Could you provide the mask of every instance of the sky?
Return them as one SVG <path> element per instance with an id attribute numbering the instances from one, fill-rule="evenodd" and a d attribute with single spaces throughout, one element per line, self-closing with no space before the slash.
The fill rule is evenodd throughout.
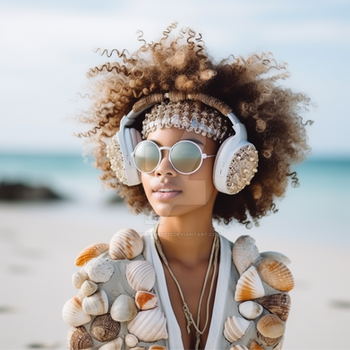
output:
<path id="1" fill-rule="evenodd" d="M 6 0 L 0 0 L 0 153 L 82 153 L 82 140 L 72 136 L 73 132 L 83 129 L 71 120 L 81 106 L 73 102 L 78 92 L 83 92 L 87 82 L 86 73 L 90 68 L 107 60 L 93 52 L 98 48 L 111 50 L 127 48 L 130 53 L 139 47 L 137 30 L 142 30 L 147 41 L 157 40 L 166 27 L 176 20 L 180 28 L 189 26 L 201 33 L 211 56 L 218 60 L 231 54 L 245 56 L 257 52 L 272 52 L 278 62 L 287 62 L 292 77 L 282 84 L 308 94 L 314 103 L 306 117 L 315 121 L 309 132 L 310 143 L 315 157 L 335 157 L 350 156 L 350 110 L 347 105 L 350 100 L 350 0 L 287 0 L 179 0 L 170 2 L 161 0 Z"/>

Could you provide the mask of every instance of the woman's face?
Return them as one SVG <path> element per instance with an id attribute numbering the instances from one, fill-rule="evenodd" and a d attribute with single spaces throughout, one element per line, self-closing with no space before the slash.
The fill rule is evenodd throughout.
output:
<path id="1" fill-rule="evenodd" d="M 194 212 L 200 211 L 204 215 L 211 215 L 217 194 L 217 191 L 213 184 L 212 174 L 215 157 L 204 159 L 202 165 L 195 173 L 188 175 L 184 175 L 177 172 L 172 166 L 169 160 L 169 150 L 161 150 L 162 156 L 161 161 L 155 170 L 151 173 L 141 173 L 142 184 L 149 202 L 156 213 L 162 217 L 169 217 L 180 216 Z M 217 151 L 218 147 L 216 142 L 202 135 L 173 128 L 168 129 L 159 129 L 149 134 L 147 139 L 153 141 L 160 147 L 171 147 L 177 142 L 181 140 L 190 140 L 198 144 L 202 151 L 208 155 L 215 155 Z"/>

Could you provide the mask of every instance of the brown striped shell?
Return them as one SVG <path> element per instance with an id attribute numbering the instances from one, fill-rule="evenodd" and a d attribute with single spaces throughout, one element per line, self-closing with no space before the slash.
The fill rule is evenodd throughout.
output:
<path id="1" fill-rule="evenodd" d="M 237 301 L 242 301 L 254 299 L 264 296 L 265 292 L 260 278 L 255 267 L 251 266 L 248 270 L 244 272 L 238 281 L 236 286 L 235 299 Z"/>
<path id="2" fill-rule="evenodd" d="M 90 335 L 84 326 L 80 326 L 78 327 L 69 329 L 67 336 L 67 348 L 70 350 L 91 350 L 93 346 L 93 341 Z"/>
<path id="3" fill-rule="evenodd" d="M 283 321 L 277 316 L 272 314 L 268 314 L 259 319 L 256 326 L 258 331 L 262 336 L 275 339 L 280 337 L 284 334 L 285 328 Z"/>
<path id="4" fill-rule="evenodd" d="M 75 260 L 75 265 L 78 266 L 82 266 L 93 258 L 97 257 L 108 250 L 109 249 L 109 245 L 105 243 L 95 243 L 91 245 L 82 250 L 78 255 Z"/>
<path id="5" fill-rule="evenodd" d="M 288 292 L 294 288 L 294 279 L 289 269 L 282 263 L 273 259 L 267 258 L 262 260 L 258 266 L 258 271 L 260 276 L 263 281 L 272 287 L 277 290 L 282 291 Z"/>
<path id="6" fill-rule="evenodd" d="M 90 330 L 92 337 L 101 342 L 105 342 L 110 341 L 118 336 L 120 329 L 120 323 L 112 319 L 111 315 L 109 314 L 110 313 L 99 316 L 97 316 L 93 321 Z"/>
<path id="7" fill-rule="evenodd" d="M 233 317 L 228 317 L 225 322 L 224 329 L 224 335 L 227 340 L 232 343 L 240 339 L 245 333 L 249 326 L 251 322 L 244 319 L 244 318 L 237 316 L 231 316 Z"/>
<path id="8" fill-rule="evenodd" d="M 288 294 L 284 294 L 280 293 L 282 294 L 274 294 L 265 296 L 256 300 L 259 304 L 266 308 L 267 310 L 276 315 L 283 321 L 286 321 L 288 318 L 291 304 L 291 300 L 289 295 Z"/>

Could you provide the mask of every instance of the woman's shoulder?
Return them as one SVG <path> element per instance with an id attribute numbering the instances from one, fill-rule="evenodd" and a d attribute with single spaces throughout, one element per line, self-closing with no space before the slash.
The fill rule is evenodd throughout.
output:
<path id="1" fill-rule="evenodd" d="M 82 250 L 74 262 L 81 270 L 73 274 L 73 286 L 79 290 L 77 295 L 67 301 L 63 307 L 62 314 L 64 321 L 71 327 L 68 333 L 67 344 L 68 349 L 122 349 L 126 346 L 132 348 L 137 346 L 143 348 L 152 349 L 152 345 L 161 350 L 168 336 L 165 317 L 159 306 L 154 287 L 156 277 L 154 267 L 143 257 L 144 241 L 138 233 L 131 229 L 125 229 L 117 232 L 112 238 L 109 244 L 101 243 L 95 243 Z"/>

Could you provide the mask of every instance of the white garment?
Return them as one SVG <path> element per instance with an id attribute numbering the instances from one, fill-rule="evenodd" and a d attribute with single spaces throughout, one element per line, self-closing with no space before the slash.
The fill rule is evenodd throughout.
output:
<path id="1" fill-rule="evenodd" d="M 211 350 L 230 349 L 230 344 L 225 338 L 223 334 L 225 320 L 230 316 L 240 316 L 234 296 L 237 282 L 240 277 L 232 261 L 232 249 L 233 243 L 229 241 L 224 237 L 220 235 L 220 263 L 215 298 L 209 332 L 205 350 Z M 181 332 L 171 305 L 167 288 L 163 267 L 161 262 L 154 242 L 153 229 L 146 232 L 143 236 L 145 246 L 143 254 L 146 260 L 150 262 L 155 268 L 157 277 L 155 286 L 156 294 L 158 295 L 160 307 L 163 311 L 166 317 L 169 336 L 167 343 L 167 349 L 174 350 L 184 350 L 182 341 Z M 248 346 L 250 339 L 255 338 L 255 328 L 252 321 L 252 327 L 249 327 L 244 337 L 240 339 L 239 343 Z"/>

